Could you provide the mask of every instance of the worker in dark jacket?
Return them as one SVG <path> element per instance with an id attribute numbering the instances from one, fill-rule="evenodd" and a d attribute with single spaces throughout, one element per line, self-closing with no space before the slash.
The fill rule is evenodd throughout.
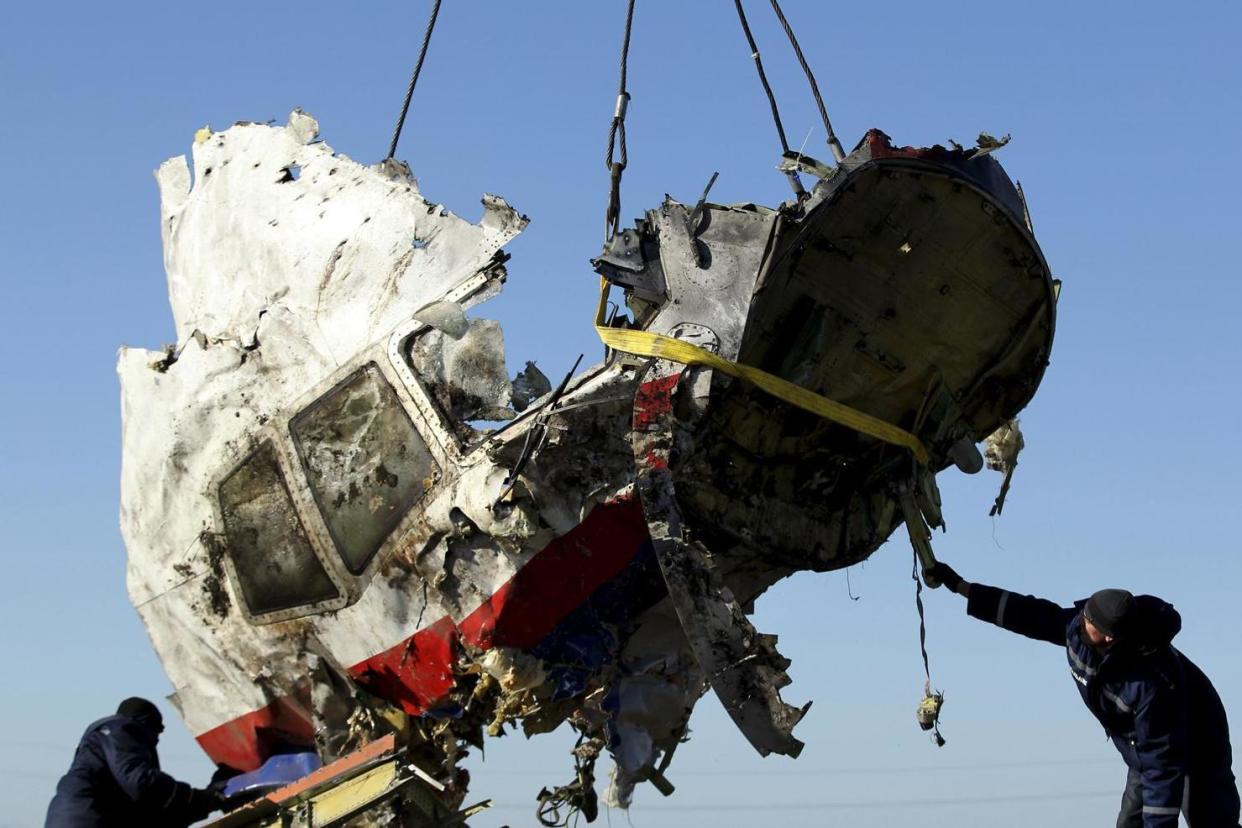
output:
<path id="1" fill-rule="evenodd" d="M 194 788 L 161 772 L 156 749 L 159 735 L 163 730 L 162 716 L 154 704 L 142 698 L 130 698 L 121 703 L 116 714 L 91 724 L 81 739 L 69 771 L 61 778 L 47 813 L 46 828 L 112 828 L 116 826 L 158 826 L 162 828 L 182 828 L 203 819 L 222 805 L 220 795 L 211 790 Z"/>
<path id="2" fill-rule="evenodd" d="M 1170 643 L 1181 628 L 1181 617 L 1171 605 L 1150 595 L 1135 596 L 1124 590 L 1104 589 L 1068 608 L 1049 601 L 963 580 L 952 568 L 940 562 L 926 574 L 968 599 L 967 614 L 1020 634 L 1066 647 L 1069 670 L 1087 707 L 1101 723 L 1129 768 L 1117 828 L 1176 828 L 1180 812 L 1192 828 L 1236 828 L 1239 824 L 1239 794 L 1231 768 L 1232 758 L 1225 709 L 1207 676 Z"/>

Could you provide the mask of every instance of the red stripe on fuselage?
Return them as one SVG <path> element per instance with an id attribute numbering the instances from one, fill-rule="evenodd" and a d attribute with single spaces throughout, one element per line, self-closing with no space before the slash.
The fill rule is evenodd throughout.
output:
<path id="1" fill-rule="evenodd" d="M 595 506 L 580 524 L 539 551 L 485 602 L 456 625 L 447 615 L 393 647 L 348 669 L 363 687 L 417 715 L 430 709 L 451 690 L 455 682 L 453 666 L 459 641 L 484 649 L 496 646 L 531 648 L 603 584 L 620 574 L 649 537 L 639 501 L 632 496 Z M 280 748 L 273 737 L 283 737 L 292 744 L 312 744 L 312 728 L 306 701 L 283 697 L 260 709 L 246 714 L 198 736 L 198 742 L 213 761 L 242 770 L 254 769 Z"/>
<path id="2" fill-rule="evenodd" d="M 265 706 L 199 735 L 197 741 L 212 761 L 242 771 L 254 770 L 269 756 L 290 744 L 313 745 L 313 727 L 311 723 L 307 693 L 296 696 L 279 697 Z"/>
<path id="3" fill-rule="evenodd" d="M 551 542 L 524 566 L 482 606 L 458 625 L 463 639 L 476 647 L 485 648 L 496 646 L 527 648 L 535 646 L 563 619 L 601 586 L 621 573 L 634 557 L 649 536 L 640 503 L 635 496 L 596 506 L 581 524 Z"/>

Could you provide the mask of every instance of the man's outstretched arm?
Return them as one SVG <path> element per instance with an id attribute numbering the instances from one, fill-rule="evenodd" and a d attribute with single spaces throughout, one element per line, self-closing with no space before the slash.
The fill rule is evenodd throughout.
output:
<path id="1" fill-rule="evenodd" d="M 1067 626 L 1076 613 L 1076 609 L 1062 607 L 1053 602 L 1028 595 L 1023 595 L 995 587 L 966 581 L 946 563 L 939 562 L 927 570 L 927 575 L 938 580 L 947 588 L 967 598 L 967 613 L 972 616 L 1025 636 L 1060 645 L 1065 644 Z"/>

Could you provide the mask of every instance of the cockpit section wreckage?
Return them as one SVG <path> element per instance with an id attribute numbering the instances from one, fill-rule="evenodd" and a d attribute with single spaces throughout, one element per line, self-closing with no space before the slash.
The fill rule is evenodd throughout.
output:
<path id="1" fill-rule="evenodd" d="M 595 759 L 606 750 L 615 763 L 605 801 L 624 807 L 641 781 L 671 792 L 666 772 L 697 700 L 711 688 L 755 750 L 796 756 L 803 746 L 791 731 L 806 711 L 781 699 L 788 662 L 747 617 L 748 608 L 770 585 L 798 571 L 832 571 L 866 560 L 902 523 L 926 566 L 931 528 L 943 525 L 935 474 L 953 465 L 972 473 L 984 464 L 975 445 L 1009 424 L 1033 396 L 1049 358 L 1055 316 L 1055 284 L 1032 234 L 1023 199 L 983 141 L 978 149 L 898 147 L 874 130 L 835 166 L 800 162 L 817 183 L 780 207 L 666 201 L 614 236 L 593 264 L 603 280 L 598 323 L 605 359 L 553 385 L 531 362 L 511 380 L 498 323 L 466 313 L 498 292 L 506 278 L 504 247 L 528 222 L 501 198 L 485 195 L 482 221 L 473 225 L 423 197 L 404 163 L 359 164 L 320 142 L 313 118 L 295 111 L 285 127 L 245 123 L 195 136 L 192 168 L 179 156 L 158 169 L 165 262 L 178 343 L 161 352 L 124 348 L 118 362 L 123 391 L 122 527 L 129 554 L 128 589 L 173 685 L 172 702 L 213 762 L 246 773 L 294 753 L 327 764 L 386 739 L 434 793 L 435 807 L 388 798 L 407 824 L 433 824 L 462 805 L 469 779 L 460 757 L 511 726 L 533 735 L 567 725 L 579 733 L 571 784 L 542 792 L 545 816 L 566 805 L 593 819 Z M 610 288 L 626 310 L 606 314 Z"/>

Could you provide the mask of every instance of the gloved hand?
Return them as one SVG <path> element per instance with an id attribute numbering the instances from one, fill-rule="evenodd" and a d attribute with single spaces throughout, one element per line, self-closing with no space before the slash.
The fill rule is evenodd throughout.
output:
<path id="1" fill-rule="evenodd" d="M 203 819 L 212 812 L 223 809 L 225 800 L 219 790 L 212 786 L 205 789 L 191 789 L 189 809 L 191 817 L 194 822 Z"/>
<path id="2" fill-rule="evenodd" d="M 956 571 L 946 563 L 939 561 L 925 571 L 925 578 L 931 578 L 946 586 L 948 589 L 961 595 L 967 595 L 963 587 L 968 585 Z"/>

